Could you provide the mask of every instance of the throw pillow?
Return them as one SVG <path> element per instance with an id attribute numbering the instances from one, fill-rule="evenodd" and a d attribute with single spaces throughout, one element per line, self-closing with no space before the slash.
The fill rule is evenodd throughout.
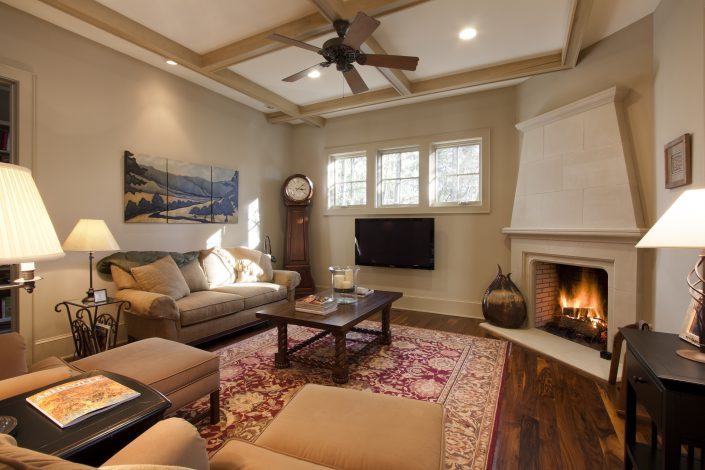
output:
<path id="1" fill-rule="evenodd" d="M 191 292 L 203 291 L 209 289 L 208 281 L 203 270 L 200 265 L 197 259 L 194 260 L 181 267 L 181 272 Z"/>
<path id="2" fill-rule="evenodd" d="M 227 248 L 227 250 L 238 260 L 237 269 L 237 282 L 271 282 L 273 279 L 273 271 L 270 257 L 259 251 L 243 247 Z"/>
<path id="3" fill-rule="evenodd" d="M 234 283 L 236 280 L 236 260 L 231 253 L 219 247 L 215 247 L 201 252 L 201 263 L 210 287 L 212 288 Z"/>
<path id="4" fill-rule="evenodd" d="M 171 256 L 166 256 L 148 265 L 131 268 L 131 273 L 137 282 L 141 290 L 163 294 L 177 300 L 190 294 L 189 288 L 181 272 Z"/>
<path id="5" fill-rule="evenodd" d="M 134 278 L 130 273 L 115 265 L 111 265 L 110 269 L 113 281 L 116 285 L 118 289 L 139 289 L 139 286 Z"/>

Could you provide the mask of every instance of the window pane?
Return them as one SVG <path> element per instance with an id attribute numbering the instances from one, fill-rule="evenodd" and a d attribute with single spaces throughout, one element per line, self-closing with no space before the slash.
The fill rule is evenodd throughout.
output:
<path id="1" fill-rule="evenodd" d="M 418 204 L 419 198 L 419 185 L 417 179 L 405 179 L 400 181 L 400 197 L 399 204 Z"/>
<path id="2" fill-rule="evenodd" d="M 458 171 L 460 174 L 479 173 L 480 158 L 479 157 L 479 145 L 475 144 L 476 145 L 462 146 L 458 148 L 459 156 L 459 162 Z"/>
<path id="3" fill-rule="evenodd" d="M 356 205 L 362 205 L 366 204 L 366 182 L 356 182 L 352 184 L 352 200 L 351 204 Z"/>
<path id="4" fill-rule="evenodd" d="M 387 181 L 382 181 L 382 205 L 393 205 L 397 204 L 397 197 L 399 181 L 397 180 L 391 180 Z"/>
<path id="5" fill-rule="evenodd" d="M 400 170 L 400 155 L 397 153 L 382 154 L 382 179 L 398 178 Z"/>
<path id="6" fill-rule="evenodd" d="M 457 176 L 440 176 L 437 180 L 437 201 L 442 203 L 453 202 L 458 201 L 457 186 Z"/>
<path id="7" fill-rule="evenodd" d="M 436 171 L 437 175 L 456 174 L 457 168 L 456 149 L 453 147 L 448 147 L 446 148 L 440 148 L 436 150 Z"/>
<path id="8" fill-rule="evenodd" d="M 470 175 L 470 182 L 469 201 L 473 202 L 480 201 L 480 175 Z"/>
<path id="9" fill-rule="evenodd" d="M 401 154 L 401 163 L 400 176 L 403 178 L 418 177 L 419 173 L 419 155 L 417 150 L 412 152 L 405 152 Z"/>
<path id="10" fill-rule="evenodd" d="M 353 168 L 352 175 L 352 180 L 357 181 L 365 181 L 366 179 L 367 168 L 366 167 L 366 157 L 358 157 L 353 159 L 352 160 L 352 164 Z"/>

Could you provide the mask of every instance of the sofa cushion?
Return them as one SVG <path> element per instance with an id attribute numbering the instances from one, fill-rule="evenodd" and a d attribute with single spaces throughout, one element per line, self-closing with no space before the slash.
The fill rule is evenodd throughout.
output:
<path id="1" fill-rule="evenodd" d="M 191 292 L 203 291 L 209 289 L 208 282 L 204 272 L 199 263 L 198 260 L 193 260 L 180 268 L 186 282 Z"/>
<path id="2" fill-rule="evenodd" d="M 272 451 L 252 444 L 247 442 L 231 439 L 212 457 L 210 464 L 210 470 L 268 470 L 275 469 L 298 470 L 317 470 L 330 469 L 330 467 L 323 466 L 304 460 Z"/>
<path id="3" fill-rule="evenodd" d="M 273 278 L 273 271 L 270 257 L 259 251 L 250 249 L 245 247 L 226 248 L 226 250 L 232 254 L 236 260 L 237 282 L 272 282 Z"/>
<path id="4" fill-rule="evenodd" d="M 182 326 L 186 326 L 229 315 L 244 309 L 244 300 L 242 296 L 229 293 L 210 291 L 199 291 L 175 301 L 180 313 L 180 321 Z"/>
<path id="5" fill-rule="evenodd" d="M 0 380 L 26 374 L 28 370 L 26 362 L 26 344 L 24 338 L 16 332 L 12 332 L 1 335 L 0 339 L 0 356 L 2 360 L 0 363 Z"/>
<path id="6" fill-rule="evenodd" d="M 167 256 L 147 265 L 131 268 L 131 273 L 139 285 L 141 290 L 166 295 L 176 300 L 189 295 L 190 291 L 188 286 L 181 272 L 171 256 Z"/>
<path id="7" fill-rule="evenodd" d="M 219 292 L 223 292 L 240 296 L 244 299 L 244 308 L 249 309 L 288 298 L 287 297 L 287 288 L 278 284 L 259 282 L 254 283 L 238 283 L 214 288 L 213 290 Z"/>
<path id="8" fill-rule="evenodd" d="M 59 457 L 41 453 L 33 450 L 17 447 L 15 439 L 7 434 L 0 434 L 0 464 L 13 469 L 29 469 L 74 470 L 91 470 L 95 468 L 64 460 Z"/>
<path id="9" fill-rule="evenodd" d="M 130 273 L 115 265 L 110 265 L 110 268 L 113 281 L 118 289 L 139 289 L 139 285 L 135 279 Z"/>
<path id="10" fill-rule="evenodd" d="M 215 247 L 201 252 L 200 261 L 209 284 L 210 288 L 218 287 L 224 285 L 236 282 L 236 260 L 231 253 L 219 247 Z"/>

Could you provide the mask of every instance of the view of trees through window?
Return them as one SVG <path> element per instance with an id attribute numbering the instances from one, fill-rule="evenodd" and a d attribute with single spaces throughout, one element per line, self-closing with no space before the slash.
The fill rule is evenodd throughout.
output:
<path id="1" fill-rule="evenodd" d="M 379 179 L 380 197 L 380 205 L 385 206 L 408 205 L 417 205 L 419 202 L 419 150 L 410 150 L 398 151 L 388 151 L 380 153 L 380 175 Z"/>
<path id="2" fill-rule="evenodd" d="M 366 182 L 367 176 L 367 159 L 365 155 L 356 154 L 352 155 L 333 156 L 329 162 L 328 169 L 328 207 L 345 207 L 350 206 L 365 205 L 367 202 L 366 194 L 367 190 Z"/>
<path id="3" fill-rule="evenodd" d="M 480 143 L 466 143 L 458 145 L 450 145 L 436 146 L 435 151 L 435 204 L 460 204 L 480 201 Z"/>

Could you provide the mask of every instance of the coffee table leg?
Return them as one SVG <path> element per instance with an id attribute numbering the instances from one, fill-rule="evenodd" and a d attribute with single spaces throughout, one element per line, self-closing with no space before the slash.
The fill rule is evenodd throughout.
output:
<path id="1" fill-rule="evenodd" d="M 288 341 L 287 324 L 283 323 L 277 324 L 278 342 L 278 351 L 275 355 L 275 368 L 287 368 L 291 366 L 288 356 Z"/>
<path id="2" fill-rule="evenodd" d="M 382 317 L 381 335 L 380 344 L 385 345 L 391 345 L 390 317 L 391 307 L 391 303 L 383 308 L 381 317 Z"/>
<path id="3" fill-rule="evenodd" d="M 349 378 L 346 344 L 346 332 L 341 333 L 335 333 L 335 362 L 332 377 L 333 381 L 338 384 L 343 384 L 348 382 Z"/>

